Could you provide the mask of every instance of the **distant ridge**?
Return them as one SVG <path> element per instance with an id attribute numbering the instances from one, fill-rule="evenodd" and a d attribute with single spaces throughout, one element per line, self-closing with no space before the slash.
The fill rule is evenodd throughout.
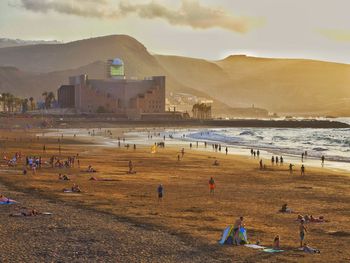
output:
<path id="1" fill-rule="evenodd" d="M 0 48 L 9 47 L 25 46 L 29 45 L 46 44 L 57 44 L 62 42 L 55 40 L 50 41 L 42 40 L 28 40 L 16 39 L 4 38 L 0 38 Z"/>

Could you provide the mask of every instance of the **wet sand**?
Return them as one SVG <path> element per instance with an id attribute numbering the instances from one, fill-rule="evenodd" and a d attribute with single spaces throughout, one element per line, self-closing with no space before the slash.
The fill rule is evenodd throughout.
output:
<path id="1" fill-rule="evenodd" d="M 349 187 L 350 177 L 345 173 L 331 171 L 324 169 L 308 169 L 305 177 L 299 176 L 299 166 L 294 175 L 290 175 L 286 165 L 270 167 L 265 171 L 259 171 L 257 160 L 244 157 L 194 151 L 187 148 L 184 158 L 177 162 L 177 156 L 180 149 L 174 148 L 159 149 L 156 154 L 151 154 L 149 147 L 133 149 L 97 146 L 87 142 L 77 141 L 72 138 L 62 138 L 62 159 L 79 153 L 81 167 L 66 169 L 43 167 L 34 175 L 22 176 L 20 164 L 15 168 L 7 168 L 1 161 L 0 180 L 5 188 L 4 193 L 26 205 L 54 213 L 50 218 L 42 217 L 29 218 L 34 224 L 26 224 L 26 218 L 8 218 L 8 214 L 14 211 L 17 206 L 9 206 L 1 210 L 1 217 L 9 227 L 0 229 L 10 246 L 2 256 L 8 258 L 23 250 L 22 256 L 36 258 L 35 248 L 41 247 L 50 250 L 55 242 L 63 244 L 67 238 L 73 238 L 73 242 L 82 255 L 73 259 L 79 262 L 94 262 L 98 261 L 115 262 L 175 262 L 184 261 L 213 262 L 217 261 L 240 262 L 345 262 L 350 260 L 349 246 L 350 242 L 350 196 Z M 254 243 L 258 239 L 266 246 L 270 246 L 275 235 L 281 235 L 281 247 L 287 251 L 280 254 L 269 254 L 244 247 L 221 246 L 217 244 L 223 229 L 241 215 L 245 217 L 249 240 Z M 21 142 L 12 139 L 20 134 L 11 133 L 6 144 L 6 152 L 13 154 L 20 151 L 24 154 L 42 155 L 45 160 L 58 153 L 57 139 L 29 139 L 30 132 Z M 299 251 L 297 214 L 281 214 L 276 211 L 286 202 L 292 209 L 301 214 L 322 215 L 331 222 L 306 224 L 309 230 L 306 240 L 312 246 L 321 250 L 321 255 L 309 255 Z M 23 236 L 23 246 L 14 244 L 15 238 L 6 233 L 13 233 L 19 229 L 26 229 L 31 235 Z M 63 194 L 61 189 L 69 187 L 76 182 L 84 191 L 80 194 Z M 57 251 L 57 261 L 72 258 L 72 248 Z M 54 232 L 47 228 L 49 222 L 59 222 L 68 232 Z M 156 189 L 159 183 L 164 184 L 165 194 L 164 200 L 159 204 L 156 195 Z M 213 175 L 217 186 L 214 197 L 209 195 L 208 181 Z M 133 161 L 137 173 L 133 175 L 127 174 L 129 160 Z M 89 181 L 91 176 L 116 180 L 111 182 Z M 93 174 L 82 172 L 90 163 L 98 172 Z M 58 180 L 58 173 L 67 174 L 72 180 L 67 182 Z M 136 241 L 133 232 L 144 231 L 140 242 Z M 79 229 L 78 239 L 70 227 Z M 140 247 L 146 250 L 145 254 L 135 253 Z M 220 166 L 212 166 L 215 158 L 220 162 Z M 129 225 L 135 227 L 127 237 Z M 115 236 L 124 238 L 114 244 Z M 47 148 L 47 152 L 42 154 L 43 143 Z M 114 252 L 98 254 L 98 250 Z M 134 258 L 123 257 L 130 253 Z M 36 235 L 43 238 L 31 238 Z M 83 240 L 95 240 L 89 243 Z M 118 248 L 121 243 L 126 246 Z M 163 261 L 161 255 L 166 256 Z"/>

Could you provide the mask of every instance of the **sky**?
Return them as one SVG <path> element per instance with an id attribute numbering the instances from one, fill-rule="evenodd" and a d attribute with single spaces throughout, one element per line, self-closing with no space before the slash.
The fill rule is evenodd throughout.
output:
<path id="1" fill-rule="evenodd" d="M 126 34 L 135 38 L 147 47 L 151 53 L 186 56 L 214 60 L 222 59 L 229 55 L 242 54 L 261 57 L 294 58 L 313 59 L 346 63 L 350 63 L 350 0 L 345 0 L 0 0 L 0 37 L 33 40 L 57 40 L 66 42 L 93 37 L 115 34 Z"/>

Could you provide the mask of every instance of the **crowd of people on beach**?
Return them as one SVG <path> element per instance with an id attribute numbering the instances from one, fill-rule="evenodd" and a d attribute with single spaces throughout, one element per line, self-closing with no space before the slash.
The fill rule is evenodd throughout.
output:
<path id="1" fill-rule="evenodd" d="M 306 234 L 309 231 L 305 225 L 308 222 L 325 222 L 323 216 L 317 217 L 316 218 L 311 215 L 298 215 L 299 228 L 300 246 L 305 251 L 312 251 L 312 253 L 319 253 L 319 251 L 310 247 L 304 242 Z M 61 148 L 59 145 L 59 156 L 52 155 L 49 159 L 48 164 L 53 168 L 74 168 L 77 161 L 80 168 L 79 154 L 62 158 L 61 153 Z M 40 169 L 43 164 L 42 157 L 29 155 L 25 157 L 25 167 L 22 174 L 27 174 L 27 168 L 31 169 L 35 175 L 36 173 L 36 169 Z M 234 244 L 240 245 L 239 236 L 240 229 L 245 227 L 244 218 L 242 215 L 233 223 L 233 236 Z M 261 170 L 266 170 L 267 166 L 260 157 L 261 154 L 259 149 L 255 150 L 250 148 L 250 153 L 252 158 L 259 159 L 259 166 Z M 284 156 L 271 156 L 271 166 L 283 166 L 284 162 Z M 213 176 L 211 176 L 208 181 L 209 189 L 209 195 L 213 196 L 215 194 L 216 184 Z M 63 189 L 64 192 L 79 193 L 83 192 L 77 183 L 73 183 L 72 187 Z M 224 149 L 226 156 L 228 153 L 228 146 L 222 146 L 221 144 L 213 143 L 212 146 L 213 151 L 220 152 Z M 156 191 L 159 203 L 164 199 L 164 188 L 163 184 L 159 184 Z M 278 233 L 274 238 L 272 244 L 273 249 L 281 249 L 281 238 Z M 16 153 L 14 157 L 8 160 L 5 154 L 3 159 L 13 163 L 15 166 L 22 157 L 21 153 Z M 133 161 L 129 159 L 127 174 L 134 174 L 136 173 Z M 70 176 L 59 173 L 58 180 L 67 181 L 71 180 Z M 292 211 L 285 203 L 279 212 L 286 213 L 292 213 Z M 177 160 L 179 161 L 185 157 L 185 148 L 182 148 L 177 156 Z M 121 141 L 123 141 L 125 147 L 129 150 L 130 145 L 125 143 L 125 138 L 118 137 L 118 147 L 121 147 Z M 98 172 L 90 164 L 85 172 L 92 173 Z M 165 142 L 166 138 L 164 134 L 162 142 L 156 144 L 157 147 L 165 147 Z M 301 161 L 303 162 L 309 156 L 306 150 L 301 155 Z M 153 136 L 161 137 L 161 133 L 153 134 L 148 133 L 148 138 L 153 140 Z M 305 176 L 305 167 L 303 163 L 300 168 L 301 175 Z M 291 174 L 293 173 L 294 164 L 290 163 L 288 167 Z M 112 132 L 109 130 L 104 132 L 106 136 L 112 136 Z M 216 158 L 213 164 L 215 166 L 220 166 L 219 162 Z M 37 211 L 33 210 L 28 212 L 28 214 L 36 215 Z M 43 146 L 43 153 L 46 154 L 47 148 L 45 144 Z M 325 161 L 325 156 L 321 156 L 322 167 Z M 95 136 L 95 129 L 88 133 L 93 136 Z M 191 141 L 188 148 L 193 149 L 193 144 Z M 199 141 L 195 142 L 196 148 L 199 147 Z M 203 141 L 204 147 L 207 147 L 208 143 Z M 136 144 L 133 144 L 134 151 L 136 151 Z M 172 140 L 173 135 L 167 136 Z M 261 242 L 258 240 L 257 245 Z M 183 138 L 187 137 L 184 134 Z"/>

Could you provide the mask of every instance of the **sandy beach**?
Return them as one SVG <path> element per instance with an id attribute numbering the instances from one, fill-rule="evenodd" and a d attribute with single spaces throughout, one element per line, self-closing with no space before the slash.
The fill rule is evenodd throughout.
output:
<path id="1" fill-rule="evenodd" d="M 60 138 L 61 156 L 58 150 L 58 138 L 35 138 L 39 131 L 1 131 L 1 151 L 11 157 L 17 152 L 27 155 L 42 156 L 44 164 L 54 154 L 62 159 L 79 154 L 80 167 L 76 164 L 71 168 L 53 168 L 46 164 L 33 175 L 29 169 L 27 175 L 22 174 L 24 158 L 14 167 L 8 167 L 2 159 L 0 171 L 1 193 L 20 202 L 15 205 L 3 206 L 1 210 L 3 248 L 2 261 L 24 261 L 63 262 L 69 260 L 75 262 L 263 262 L 346 262 L 350 260 L 350 226 L 349 222 L 350 208 L 349 175 L 345 172 L 337 172 L 319 168 L 307 169 L 304 177 L 300 176 L 300 167 L 295 167 L 294 175 L 290 175 L 287 166 L 272 166 L 267 162 L 267 170 L 261 171 L 257 159 L 220 153 L 195 151 L 186 146 L 184 157 L 177 161 L 181 149 L 174 147 L 158 148 L 157 152 L 152 155 L 150 147 L 141 146 L 126 148 L 121 142 L 121 147 L 107 147 L 96 143 L 96 139 L 67 136 Z M 271 247 L 274 236 L 280 234 L 283 253 L 271 254 L 245 247 L 221 246 L 217 242 L 226 226 L 231 224 L 240 216 L 244 216 L 249 240 L 253 244 L 259 239 L 263 246 Z M 320 250 L 321 254 L 308 254 L 298 250 L 299 242 L 298 223 L 296 219 L 298 214 L 323 215 L 328 222 L 307 224 L 308 231 L 306 240 L 309 245 Z M 41 215 L 31 218 L 13 218 L 8 216 L 23 206 L 54 213 L 50 216 Z M 83 190 L 78 194 L 64 194 L 61 189 L 71 187 L 74 182 Z M 216 184 L 215 195 L 209 195 L 208 179 L 213 176 Z M 164 198 L 160 203 L 157 198 L 157 186 L 161 183 L 164 187 Z M 285 214 L 277 212 L 285 202 L 295 213 Z M 129 160 L 132 160 L 136 174 L 127 174 Z M 60 173 L 70 176 L 70 181 L 57 180 Z M 90 164 L 97 173 L 84 172 Z M 89 181 L 92 176 L 106 181 Z M 219 160 L 220 166 L 213 166 L 213 160 Z M 43 144 L 47 150 L 43 154 Z"/>

